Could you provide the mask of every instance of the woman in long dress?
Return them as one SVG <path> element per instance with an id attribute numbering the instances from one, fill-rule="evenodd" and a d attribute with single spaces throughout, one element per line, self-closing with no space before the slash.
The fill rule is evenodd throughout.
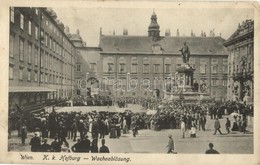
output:
<path id="1" fill-rule="evenodd" d="M 181 122 L 181 126 L 182 138 L 185 138 L 185 133 L 186 129 L 184 120 L 182 118 Z"/>
<path id="2" fill-rule="evenodd" d="M 195 120 L 192 120 L 191 124 L 190 137 L 195 138 L 196 136 L 196 127 L 197 129 L 196 124 Z"/>

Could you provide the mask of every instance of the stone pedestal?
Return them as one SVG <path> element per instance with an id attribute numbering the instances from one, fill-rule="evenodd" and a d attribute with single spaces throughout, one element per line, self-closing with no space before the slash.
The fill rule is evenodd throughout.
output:
<path id="1" fill-rule="evenodd" d="M 197 92 L 193 91 L 193 76 L 195 69 L 194 69 L 188 64 L 186 63 L 181 66 L 181 67 L 177 69 L 177 71 L 175 75 L 175 80 L 177 84 L 177 90 L 166 92 L 165 97 L 165 99 L 170 100 L 195 100 L 193 101 L 200 100 L 204 100 L 209 98 L 209 94 L 205 93 Z"/>

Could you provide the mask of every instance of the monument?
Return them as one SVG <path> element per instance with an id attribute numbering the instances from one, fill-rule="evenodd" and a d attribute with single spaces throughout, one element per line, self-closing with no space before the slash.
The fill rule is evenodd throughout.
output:
<path id="1" fill-rule="evenodd" d="M 188 46 L 186 42 L 184 42 L 182 47 L 180 50 L 183 63 L 177 70 L 174 76 L 174 81 L 173 85 L 169 88 L 167 88 L 166 92 L 165 99 L 170 100 L 189 100 L 187 101 L 194 100 L 200 100 L 207 99 L 209 95 L 204 89 L 204 91 L 200 90 L 200 92 L 197 88 L 198 84 L 197 81 L 194 85 L 194 79 L 193 77 L 195 69 L 189 64 L 190 55 L 190 51 Z"/>

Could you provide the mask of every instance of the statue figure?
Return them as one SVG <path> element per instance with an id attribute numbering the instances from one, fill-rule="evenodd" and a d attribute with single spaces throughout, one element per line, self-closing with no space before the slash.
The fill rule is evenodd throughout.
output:
<path id="1" fill-rule="evenodd" d="M 186 43 L 187 42 L 184 42 L 182 47 L 179 51 L 181 52 L 182 58 L 184 63 L 188 63 L 189 62 L 190 54 L 189 48 Z"/>

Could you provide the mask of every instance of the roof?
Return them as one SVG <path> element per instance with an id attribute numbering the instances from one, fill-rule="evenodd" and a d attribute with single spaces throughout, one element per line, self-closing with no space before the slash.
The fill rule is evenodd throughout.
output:
<path id="1" fill-rule="evenodd" d="M 238 28 L 224 43 L 225 46 L 232 45 L 232 42 L 234 42 L 246 36 L 251 36 L 251 38 L 253 38 L 254 28 L 254 21 L 252 20 L 245 20 L 247 21 L 243 21 L 242 25 L 239 24 Z"/>
<path id="2" fill-rule="evenodd" d="M 9 87 L 9 92 L 14 92 L 12 93 L 17 92 L 49 92 L 56 91 L 56 90 L 45 87 L 39 87 L 35 86 L 37 87 L 29 86 L 11 86 L 13 87 Z"/>
<path id="3" fill-rule="evenodd" d="M 82 41 L 82 39 L 80 35 L 76 34 L 69 34 L 68 36 L 71 41 L 73 41 L 77 40 Z"/>
<path id="4" fill-rule="evenodd" d="M 108 35 L 100 36 L 100 46 L 102 50 L 101 53 L 114 53 L 119 54 L 117 53 L 128 54 L 134 53 L 145 54 L 153 54 L 152 45 L 160 45 L 163 52 L 163 54 L 180 54 L 179 50 L 181 49 L 184 42 L 186 42 L 192 55 L 192 54 L 197 55 L 228 55 L 224 46 L 223 45 L 224 39 L 220 37 L 160 37 L 160 41 L 154 42 L 147 36 L 120 36 Z"/>

